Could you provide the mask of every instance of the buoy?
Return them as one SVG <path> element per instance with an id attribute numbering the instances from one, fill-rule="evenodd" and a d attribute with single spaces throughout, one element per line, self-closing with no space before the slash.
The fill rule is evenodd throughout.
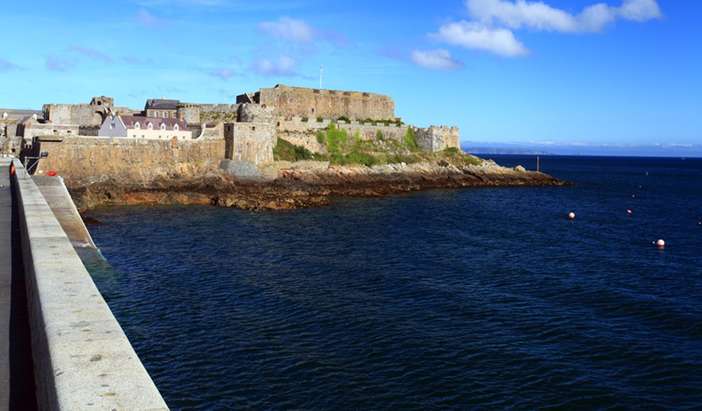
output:
<path id="1" fill-rule="evenodd" d="M 633 198 L 636 198 L 636 195 L 634 194 L 633 193 L 631 197 Z"/>
<path id="2" fill-rule="evenodd" d="M 47 177 L 48 176 L 54 177 L 57 176 L 57 172 L 53 170 L 49 170 L 47 173 Z"/>
<path id="3" fill-rule="evenodd" d="M 576 214 L 575 213 L 571 211 L 570 213 L 569 211 L 568 218 L 570 220 L 574 220 L 576 218 Z"/>
<path id="4" fill-rule="evenodd" d="M 657 246 L 660 250 L 661 249 L 665 248 L 666 244 L 664 240 L 662 239 L 660 239 L 655 242 L 656 248 Z"/>
<path id="5" fill-rule="evenodd" d="M 631 209 L 627 209 L 626 211 L 629 216 L 633 215 L 633 211 Z"/>
<path id="6" fill-rule="evenodd" d="M 10 167 L 10 175 L 13 176 L 15 175 L 16 171 L 14 163 L 12 163 Z"/>

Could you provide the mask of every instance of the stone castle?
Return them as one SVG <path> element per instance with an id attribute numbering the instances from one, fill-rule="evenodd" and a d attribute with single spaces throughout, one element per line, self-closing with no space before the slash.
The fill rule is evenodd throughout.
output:
<path id="1" fill-rule="evenodd" d="M 143 110 L 136 110 L 115 106 L 113 98 L 105 96 L 93 97 L 89 104 L 45 104 L 41 112 L 0 109 L 0 143 L 4 152 L 17 155 L 24 148 L 32 146 L 35 153 L 42 141 L 60 142 L 66 139 L 101 139 L 110 138 L 115 141 L 129 139 L 172 138 L 169 134 L 156 131 L 110 133 L 107 122 L 115 123 L 115 118 L 122 116 L 129 119 L 118 124 L 145 125 L 164 124 L 164 119 L 184 126 L 189 138 L 176 138 L 178 144 L 196 144 L 204 141 L 225 140 L 224 151 L 220 158 L 257 165 L 273 162 L 273 150 L 279 137 L 314 152 L 320 152 L 324 149 L 317 141 L 316 134 L 333 123 L 339 128 L 368 141 L 379 137 L 401 141 L 410 127 L 416 136 L 417 144 L 422 150 L 436 152 L 449 148 L 459 148 L 459 131 L 456 127 L 436 126 L 422 128 L 406 125 L 395 115 L 395 103 L 390 97 L 373 93 L 305 88 L 277 85 L 256 92 L 239 95 L 235 104 L 198 104 L 166 99 L 148 99 Z M 145 121 L 137 121 L 140 115 Z"/>
<path id="2" fill-rule="evenodd" d="M 366 119 L 373 120 L 395 120 L 395 104 L 391 98 L 383 95 L 361 92 L 313 89 L 298 87 L 291 87 L 283 85 L 277 85 L 272 88 L 265 88 L 251 94 L 247 93 L 237 97 L 237 103 L 253 103 L 268 107 L 275 107 L 279 116 L 289 118 L 297 116 L 302 117 L 330 119 L 345 118 L 362 120 Z"/>

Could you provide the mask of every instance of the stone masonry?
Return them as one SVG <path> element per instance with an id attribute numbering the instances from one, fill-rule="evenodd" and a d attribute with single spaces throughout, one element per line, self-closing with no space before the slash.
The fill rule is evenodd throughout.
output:
<path id="1" fill-rule="evenodd" d="M 237 97 L 237 103 L 254 103 L 269 107 L 275 107 L 279 116 L 288 118 L 295 116 L 311 118 L 337 119 L 343 117 L 350 119 L 395 120 L 395 104 L 390 97 L 382 95 L 364 92 L 325 90 L 297 87 L 291 87 L 283 85 L 277 85 L 272 88 L 264 88 L 253 94 L 244 94 Z"/>

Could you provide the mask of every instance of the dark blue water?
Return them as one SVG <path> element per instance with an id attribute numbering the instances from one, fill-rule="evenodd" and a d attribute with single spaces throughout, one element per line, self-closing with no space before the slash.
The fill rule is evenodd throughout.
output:
<path id="1" fill-rule="evenodd" d="M 110 208 L 92 214 L 106 224 L 90 227 L 96 241 L 112 267 L 92 263 L 93 277 L 170 406 L 176 409 L 446 409 L 702 409 L 702 224 L 702 160 L 546 157 L 541 160 L 544 171 L 577 183 L 569 188 L 470 189 L 459 191 L 435 191 L 378 199 L 344 199 L 327 208 L 258 213 L 208 207 Z M 497 157 L 502 164 L 534 166 L 534 158 Z M 651 244 L 660 237 L 669 245 L 663 252 Z M 572 209 L 578 214 L 573 223 L 564 217 Z"/>

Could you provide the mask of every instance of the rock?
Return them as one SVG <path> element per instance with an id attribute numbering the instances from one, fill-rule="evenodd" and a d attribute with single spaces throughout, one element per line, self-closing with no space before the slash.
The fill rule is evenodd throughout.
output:
<path id="1" fill-rule="evenodd" d="M 518 164 L 515 168 L 514 166 L 514 170 L 518 172 L 522 173 L 526 172 L 526 170 L 523 166 L 519 165 Z"/>
<path id="2" fill-rule="evenodd" d="M 222 160 L 220 163 L 220 168 L 228 174 L 235 177 L 242 178 L 259 178 L 263 176 L 258 169 L 255 164 L 246 161 L 230 160 Z"/>

